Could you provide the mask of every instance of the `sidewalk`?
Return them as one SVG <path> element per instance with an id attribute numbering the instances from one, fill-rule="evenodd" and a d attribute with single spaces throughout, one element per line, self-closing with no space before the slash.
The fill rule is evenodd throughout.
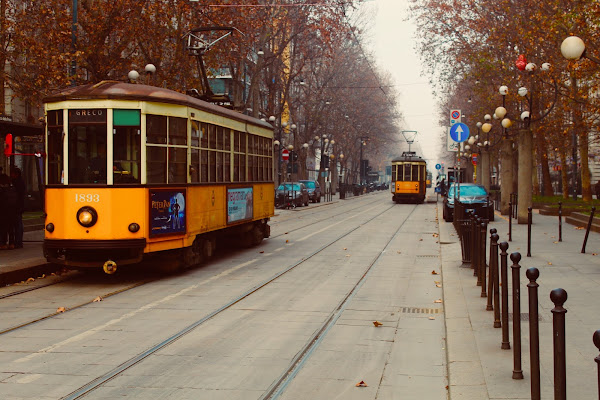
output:
<path id="1" fill-rule="evenodd" d="M 555 306 L 549 299 L 550 290 L 560 287 L 567 291 L 568 298 L 564 306 L 567 310 L 566 325 L 567 390 L 570 398 L 583 399 L 597 398 L 597 366 L 593 359 L 599 354 L 592 341 L 593 332 L 600 328 L 600 309 L 596 302 L 600 295 L 600 254 L 600 234 L 590 231 L 585 254 L 580 253 L 586 230 L 563 222 L 563 242 L 558 242 L 558 217 L 540 215 L 534 209 L 532 229 L 531 257 L 527 257 L 527 225 L 512 224 L 512 240 L 507 253 L 521 252 L 520 275 L 523 380 L 512 380 L 513 354 L 512 320 L 509 324 L 511 350 L 501 350 L 502 330 L 493 327 L 493 311 L 486 311 L 486 299 L 480 297 L 482 287 L 476 286 L 476 279 L 470 266 L 463 266 L 459 240 L 452 224 L 443 221 L 440 201 L 438 208 L 447 334 L 448 367 L 450 399 L 530 399 L 528 296 L 526 270 L 534 266 L 540 270 L 539 289 L 541 398 L 552 398 L 554 377 L 552 319 L 551 309 Z M 489 224 L 487 253 L 489 257 L 489 229 L 496 228 L 500 237 L 499 242 L 508 241 L 508 219 L 496 213 L 496 221 Z M 512 261 L 508 258 L 509 278 Z M 508 308 L 512 313 L 512 297 Z M 513 290 L 509 285 L 509 295 Z"/>

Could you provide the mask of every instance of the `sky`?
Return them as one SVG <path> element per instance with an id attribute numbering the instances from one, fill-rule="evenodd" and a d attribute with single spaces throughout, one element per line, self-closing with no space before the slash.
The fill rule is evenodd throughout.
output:
<path id="1" fill-rule="evenodd" d="M 415 145 L 418 141 L 423 155 L 431 165 L 438 162 L 439 136 L 446 128 L 440 126 L 438 122 L 438 115 L 439 109 L 427 77 L 421 75 L 421 61 L 414 48 L 416 35 L 414 23 L 406 20 L 408 4 L 407 0 L 371 0 L 362 5 L 376 14 L 375 22 L 372 28 L 372 46 L 369 50 L 374 51 L 379 68 L 391 73 L 395 81 L 397 91 L 402 94 L 398 100 L 399 110 L 404 115 L 405 125 L 404 129 L 417 131 L 415 142 L 411 147 L 412 151 L 417 150 Z"/>

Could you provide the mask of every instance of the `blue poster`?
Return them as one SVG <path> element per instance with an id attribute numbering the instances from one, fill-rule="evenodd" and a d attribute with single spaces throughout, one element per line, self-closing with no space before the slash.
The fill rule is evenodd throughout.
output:
<path id="1" fill-rule="evenodd" d="M 229 223 L 251 219 L 253 216 L 253 188 L 229 188 L 227 192 L 227 222 Z"/>
<path id="2" fill-rule="evenodd" d="M 150 191 L 150 235 L 172 234 L 183 233 L 186 231 L 186 212 L 185 191 L 180 190 L 172 191 L 156 190 L 158 191 Z"/>

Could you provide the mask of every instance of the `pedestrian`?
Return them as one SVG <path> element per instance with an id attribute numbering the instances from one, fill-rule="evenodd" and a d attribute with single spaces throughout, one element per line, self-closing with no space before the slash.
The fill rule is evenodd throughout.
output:
<path id="1" fill-rule="evenodd" d="M 441 194 L 443 197 L 446 196 L 446 187 L 445 178 L 443 178 L 440 183 L 440 190 Z"/>
<path id="2" fill-rule="evenodd" d="M 596 198 L 599 199 L 600 199 L 600 180 L 598 180 L 598 181 L 595 185 Z"/>
<path id="3" fill-rule="evenodd" d="M 17 197 L 18 197 L 16 189 L 11 183 L 10 178 L 6 175 L 0 175 L 0 249 L 13 249 L 15 246 L 15 227 L 16 211 Z"/>
<path id="4" fill-rule="evenodd" d="M 22 177 L 21 171 L 18 167 L 11 170 L 12 186 L 15 188 L 17 195 L 15 214 L 13 222 L 14 228 L 14 248 L 23 248 L 23 224 L 22 215 L 24 211 L 25 195 L 25 184 Z"/>

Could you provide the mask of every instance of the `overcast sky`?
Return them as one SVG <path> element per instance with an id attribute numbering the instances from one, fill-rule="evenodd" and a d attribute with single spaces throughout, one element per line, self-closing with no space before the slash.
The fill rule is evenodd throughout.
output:
<path id="1" fill-rule="evenodd" d="M 373 29 L 373 49 L 380 67 L 390 72 L 394 78 L 398 90 L 401 94 L 399 101 L 399 108 L 404 116 L 407 130 L 413 130 L 418 132 L 416 140 L 419 144 L 426 159 L 433 164 L 437 162 L 438 142 L 439 134 L 446 128 L 440 127 L 437 121 L 438 110 L 435 99 L 426 77 L 421 76 L 421 67 L 420 60 L 415 51 L 415 27 L 410 21 L 406 21 L 408 2 L 404 0 L 372 0 L 363 5 L 377 15 Z M 415 150 L 414 144 L 410 150 Z"/>

